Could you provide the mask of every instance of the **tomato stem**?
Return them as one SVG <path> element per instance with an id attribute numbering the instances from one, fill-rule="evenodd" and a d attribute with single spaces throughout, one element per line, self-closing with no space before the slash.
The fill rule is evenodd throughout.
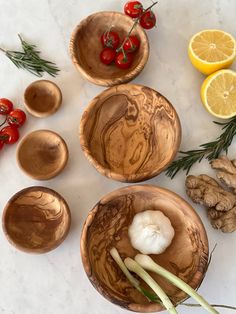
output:
<path id="1" fill-rule="evenodd" d="M 124 50 L 124 46 L 125 42 L 129 39 L 132 32 L 136 26 L 139 22 L 141 17 L 154 6 L 159 2 L 157 1 L 155 2 L 153 2 L 149 7 L 145 9 L 141 15 L 135 19 L 133 24 L 130 30 L 120 46 L 120 47 L 117 48 L 116 52 L 122 51 L 124 55 L 124 58 L 126 58 L 126 54 Z"/>
<path id="2" fill-rule="evenodd" d="M 7 120 L 7 116 L 6 115 L 4 122 L 3 121 L 0 125 L 0 127 L 4 125 L 5 124 Z"/>
<path id="3" fill-rule="evenodd" d="M 4 135 L 0 135 L 0 140 L 3 141 L 7 140 L 9 137 L 9 135 L 5 134 Z"/>

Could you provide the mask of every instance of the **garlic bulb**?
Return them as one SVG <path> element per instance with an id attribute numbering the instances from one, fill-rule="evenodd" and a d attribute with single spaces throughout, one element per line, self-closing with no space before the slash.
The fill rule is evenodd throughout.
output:
<path id="1" fill-rule="evenodd" d="M 144 254 L 158 254 L 163 253 L 166 249 L 171 243 L 175 233 L 170 221 L 161 211 L 151 210 L 147 210 L 136 214 L 133 219 L 132 223 L 129 227 L 128 232 L 132 246 L 139 251 Z"/>

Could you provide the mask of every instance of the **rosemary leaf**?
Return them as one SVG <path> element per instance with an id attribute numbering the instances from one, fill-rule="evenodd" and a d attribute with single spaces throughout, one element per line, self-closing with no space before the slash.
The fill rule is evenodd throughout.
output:
<path id="1" fill-rule="evenodd" d="M 228 149 L 231 144 L 233 139 L 236 134 L 236 116 L 233 117 L 226 122 L 220 122 L 212 121 L 214 123 L 221 126 L 223 131 L 219 137 L 214 141 L 201 144 L 199 149 L 192 150 L 186 151 L 180 151 L 180 155 L 177 160 L 173 161 L 166 171 L 166 175 L 172 178 L 181 170 L 186 171 L 186 175 L 188 174 L 192 166 L 197 162 L 201 162 L 204 157 L 210 161 L 214 159 L 219 157 L 222 152 L 228 153 Z"/>
<path id="2" fill-rule="evenodd" d="M 30 44 L 23 40 L 21 36 L 19 34 L 18 36 L 21 42 L 22 50 L 24 51 L 17 51 L 5 50 L 1 48 L 0 49 L 12 62 L 17 68 L 21 68 L 26 70 L 31 73 L 39 77 L 42 77 L 43 73 L 47 73 L 52 76 L 56 76 L 60 70 L 57 67 L 54 63 L 43 59 L 40 56 L 40 52 L 41 51 L 37 50 L 36 45 Z"/>

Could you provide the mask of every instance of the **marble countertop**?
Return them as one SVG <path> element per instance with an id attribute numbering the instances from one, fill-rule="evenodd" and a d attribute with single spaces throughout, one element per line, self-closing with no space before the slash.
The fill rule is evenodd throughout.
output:
<path id="1" fill-rule="evenodd" d="M 129 313 L 107 301 L 92 287 L 83 270 L 80 255 L 80 235 L 83 224 L 88 212 L 104 194 L 125 185 L 108 179 L 102 176 L 88 163 L 81 150 L 78 137 L 78 127 L 82 113 L 89 101 L 104 89 L 85 81 L 73 66 L 68 51 L 70 34 L 79 21 L 93 12 L 104 10 L 116 10 L 121 11 L 125 1 L 117 0 L 108 1 L 56 0 L 14 0 L 8 1 L 0 0 L 0 46 L 16 49 L 19 45 L 17 33 L 21 34 L 29 41 L 37 44 L 43 52 L 44 57 L 57 63 L 62 70 L 59 76 L 53 80 L 60 86 L 63 94 L 63 105 L 58 113 L 42 120 L 29 116 L 26 126 L 21 130 L 21 136 L 31 131 L 44 128 L 54 130 L 63 136 L 68 145 L 70 154 L 69 163 L 61 175 L 49 181 L 43 182 L 34 181 L 23 174 L 18 168 L 15 157 L 16 146 L 7 147 L 0 154 L 0 197 L 1 211 L 9 198 L 20 189 L 34 185 L 44 185 L 54 189 L 63 195 L 69 204 L 72 214 L 72 226 L 68 237 L 60 247 L 45 255 L 28 255 L 17 250 L 8 243 L 1 230 L 0 238 L 0 314 L 116 314 Z M 204 77 L 193 68 L 187 57 L 187 44 L 191 35 L 204 28 L 218 28 L 226 30 L 236 36 L 235 23 L 236 0 L 199 1 L 193 0 L 160 0 L 156 9 L 158 17 L 158 28 L 148 33 L 151 49 L 150 58 L 144 70 L 134 82 L 150 86 L 165 95 L 174 105 L 180 117 L 183 130 L 181 149 L 184 150 L 197 147 L 201 143 L 216 138 L 220 132 L 220 128 L 212 123 L 213 117 L 207 113 L 201 104 L 199 93 L 199 89 Z M 200 289 L 200 293 L 213 303 L 235 304 L 236 286 L 236 234 L 224 234 L 211 228 L 204 209 L 199 206 L 194 206 L 202 219 L 207 230 L 211 249 L 216 242 L 218 245 L 209 269 Z M 0 54 L 0 97 L 10 97 L 19 107 L 23 107 L 23 94 L 26 87 L 37 78 L 26 72 L 18 69 L 2 54 Z M 145 183 L 169 188 L 187 199 L 184 187 L 185 174 L 181 173 L 171 180 L 163 174 Z M 206 173 L 214 175 L 207 162 L 194 166 L 191 172 L 195 174 Z M 206 313 L 201 309 L 193 309 L 179 308 L 180 313 Z M 236 142 L 234 141 L 229 152 L 230 157 L 235 157 Z M 230 313 L 226 309 L 219 313 Z M 236 71 L 236 63 L 232 68 Z M 147 5 L 151 2 L 144 0 Z"/>

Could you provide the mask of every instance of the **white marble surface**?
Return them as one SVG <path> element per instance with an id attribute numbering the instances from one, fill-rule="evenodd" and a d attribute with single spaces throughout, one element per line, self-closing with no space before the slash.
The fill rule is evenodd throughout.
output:
<path id="1" fill-rule="evenodd" d="M 64 243 L 54 251 L 45 255 L 35 256 L 22 253 L 11 246 L 0 231 L 0 314 L 121 314 L 127 312 L 108 302 L 96 292 L 87 279 L 81 263 L 79 246 L 81 229 L 88 212 L 101 196 L 124 185 L 110 180 L 98 174 L 85 158 L 80 148 L 78 137 L 78 127 L 81 115 L 88 102 L 104 89 L 93 85 L 83 79 L 71 63 L 68 51 L 69 38 L 74 26 L 82 19 L 92 12 L 103 10 L 121 10 L 125 1 L 117 0 L 108 1 L 102 0 L 91 1 L 75 0 L 14 0 L 8 1 L 0 0 L 0 42 L 2 46 L 15 49 L 18 45 L 17 33 L 21 33 L 28 40 L 37 44 L 44 51 L 43 56 L 56 62 L 62 70 L 59 76 L 54 81 L 61 87 L 64 99 L 62 108 L 54 116 L 41 120 L 29 116 L 27 124 L 21 131 L 21 136 L 39 128 L 48 128 L 58 132 L 64 137 L 69 146 L 70 156 L 68 165 L 61 175 L 47 182 L 34 181 L 24 175 L 17 167 L 15 158 L 16 146 L 8 147 L 0 153 L 0 197 L 1 211 L 9 198 L 17 191 L 28 186 L 42 184 L 56 190 L 64 196 L 70 205 L 73 220 L 70 234 Z M 149 32 L 151 54 L 147 65 L 142 73 L 134 82 L 153 87 L 165 95 L 174 105 L 180 117 L 183 129 L 182 149 L 194 148 L 201 143 L 215 138 L 219 134 L 220 128 L 211 122 L 212 118 L 202 107 L 199 95 L 199 87 L 204 78 L 191 65 L 187 56 L 187 43 L 191 35 L 204 28 L 222 28 L 236 36 L 235 22 L 236 0 L 208 0 L 204 1 L 188 0 L 161 0 L 156 10 L 158 15 L 158 29 Z M 211 247 L 217 242 L 217 249 L 200 291 L 209 300 L 214 303 L 235 304 L 236 286 L 236 233 L 227 235 L 212 229 L 206 218 L 205 211 L 199 206 L 195 206 L 203 221 L 207 230 Z M 9 97 L 22 108 L 24 88 L 37 78 L 26 72 L 17 69 L 0 53 L 0 97 Z M 181 173 L 172 181 L 163 174 L 147 182 L 169 188 L 187 199 L 184 189 L 184 174 Z M 212 173 L 206 161 L 192 168 L 192 173 L 197 174 L 201 172 Z M 179 313 L 204 313 L 203 309 L 192 309 L 180 308 Z M 229 153 L 232 158 L 236 147 L 234 140 Z M 219 313 L 230 313 L 226 309 Z M 151 2 L 144 0 L 147 5 Z M 232 67 L 236 70 L 236 64 Z"/>

